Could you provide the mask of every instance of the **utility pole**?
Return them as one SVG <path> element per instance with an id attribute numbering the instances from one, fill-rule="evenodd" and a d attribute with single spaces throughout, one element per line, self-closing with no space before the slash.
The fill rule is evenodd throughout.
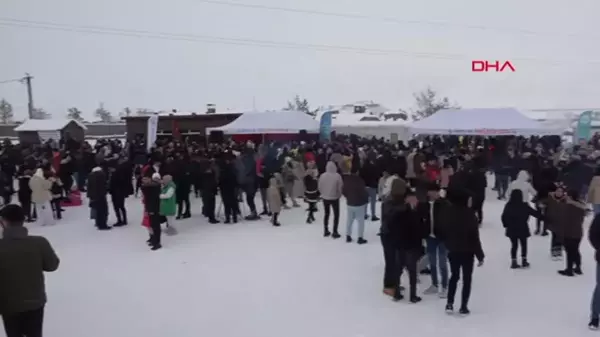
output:
<path id="1" fill-rule="evenodd" d="M 33 120 L 33 115 L 34 105 L 33 100 L 32 85 L 31 80 L 34 78 L 28 73 L 26 73 L 26 76 L 22 79 L 25 83 L 27 87 L 28 97 L 28 110 L 29 118 Z"/>

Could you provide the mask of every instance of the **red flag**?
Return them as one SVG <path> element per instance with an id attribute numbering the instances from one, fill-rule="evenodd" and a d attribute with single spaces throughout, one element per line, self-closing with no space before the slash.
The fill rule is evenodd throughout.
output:
<path id="1" fill-rule="evenodd" d="M 172 123 L 172 134 L 174 139 L 180 140 L 181 136 L 180 130 L 178 124 L 179 123 L 175 120 L 173 120 Z"/>

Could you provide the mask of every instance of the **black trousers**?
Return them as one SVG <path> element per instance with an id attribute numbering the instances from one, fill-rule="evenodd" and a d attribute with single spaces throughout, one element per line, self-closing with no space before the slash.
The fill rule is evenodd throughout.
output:
<path id="1" fill-rule="evenodd" d="M 152 232 L 150 236 L 150 242 L 152 246 L 157 246 L 161 244 L 161 237 L 162 227 L 161 229 L 162 217 L 157 213 L 152 213 L 154 214 L 149 214 L 150 226 Z"/>
<path id="2" fill-rule="evenodd" d="M 234 221 L 238 220 L 236 219 L 239 212 L 237 199 L 236 190 L 221 189 L 221 195 L 225 216 L 228 221 L 233 217 Z"/>
<path id="3" fill-rule="evenodd" d="M 521 257 L 525 259 L 527 258 L 528 237 L 511 237 L 510 239 L 511 245 L 511 249 L 510 253 L 511 255 L 511 259 L 515 260 L 517 257 L 517 251 L 519 247 L 519 243 L 521 247 Z"/>
<path id="4" fill-rule="evenodd" d="M 546 222 L 540 219 L 541 218 L 536 218 L 536 232 L 546 232 L 547 230 L 546 226 Z M 535 205 L 537 211 L 541 213 L 542 216 L 545 216 L 545 208 L 543 207 L 539 207 L 541 206 L 539 202 L 538 204 L 537 201 Z"/>
<path id="5" fill-rule="evenodd" d="M 62 209 L 61 204 L 62 198 L 58 197 L 60 198 L 53 198 L 50 203 L 53 210 L 55 219 L 62 219 Z"/>
<path id="6" fill-rule="evenodd" d="M 95 220 L 95 224 L 97 228 L 103 228 L 107 227 L 108 213 L 108 203 L 106 199 L 104 198 L 105 199 L 98 200 L 93 202 L 92 206 L 94 207 L 96 213 Z"/>
<path id="7" fill-rule="evenodd" d="M 20 195 L 19 196 L 18 198 L 26 218 L 26 219 L 30 220 L 32 217 L 32 208 L 31 195 L 24 196 Z"/>
<path id="8" fill-rule="evenodd" d="M 126 224 L 127 222 L 127 214 L 125 206 L 125 195 L 115 194 L 111 196 L 113 207 L 115 213 L 117 218 L 117 222 L 120 223 Z"/>
<path id="9" fill-rule="evenodd" d="M 483 209 L 484 199 L 480 197 L 474 197 L 472 200 L 472 207 L 471 207 L 475 212 L 477 216 L 479 224 L 481 224 L 483 219 Z"/>
<path id="10" fill-rule="evenodd" d="M 384 288 L 390 288 L 394 289 L 398 288 L 399 284 L 399 274 L 398 269 L 400 265 L 396 248 L 393 243 L 392 239 L 383 233 L 380 237 L 383 250 L 385 264 L 383 284 Z"/>
<path id="11" fill-rule="evenodd" d="M 249 207 L 250 211 L 252 215 L 256 215 L 257 213 L 255 201 L 254 201 L 256 193 L 256 189 L 254 185 L 252 184 L 246 184 L 244 187 L 244 192 L 246 195 L 246 202 Z"/>
<path id="12" fill-rule="evenodd" d="M 563 243 L 566 254 L 566 270 L 573 270 L 573 268 L 581 268 L 581 262 L 580 245 L 581 239 L 577 239 L 565 238 Z"/>
<path id="13" fill-rule="evenodd" d="M 562 244 L 559 240 L 557 235 L 553 232 L 551 234 L 551 256 L 554 257 L 558 257 L 562 256 Z"/>
<path id="14" fill-rule="evenodd" d="M 448 257 L 450 264 L 451 277 L 449 281 L 448 296 L 448 304 L 454 304 L 458 281 L 460 280 L 461 269 L 463 275 L 462 302 L 461 307 L 467 307 L 471 292 L 472 281 L 472 277 L 474 266 L 474 262 L 475 258 L 473 253 L 453 252 L 449 252 Z"/>
<path id="15" fill-rule="evenodd" d="M 86 185 L 88 173 L 80 171 L 80 172 L 77 173 L 77 186 L 78 188 L 81 192 L 85 192 L 86 190 Z M 141 179 L 140 181 L 140 187 L 141 185 Z"/>
<path id="16" fill-rule="evenodd" d="M 409 290 L 411 298 L 416 296 L 418 274 L 417 267 L 417 262 L 420 256 L 420 252 L 415 250 L 396 250 L 397 258 L 399 265 L 397 268 L 398 272 L 398 285 L 401 276 L 404 269 L 407 269 L 409 277 Z"/>
<path id="17" fill-rule="evenodd" d="M 329 232 L 329 219 L 332 208 L 333 210 L 333 232 L 338 233 L 339 222 L 340 212 L 340 199 L 332 200 L 327 200 L 323 199 L 324 207 L 324 228 L 325 232 Z"/>
<path id="18" fill-rule="evenodd" d="M 44 306 L 36 310 L 29 311 L 13 314 L 8 314 L 2 315 L 6 336 L 7 337 L 42 337 L 44 312 Z"/>
<path id="19" fill-rule="evenodd" d="M 191 213 L 190 208 L 189 189 L 189 185 L 186 191 L 178 191 L 176 199 L 177 199 L 177 215 L 178 217 L 182 216 L 182 214 L 188 215 Z"/>
<path id="20" fill-rule="evenodd" d="M 315 214 L 316 208 L 316 202 L 308 202 L 308 211 L 307 222 L 310 222 L 315 221 L 314 212 Z"/>
<path id="21" fill-rule="evenodd" d="M 215 219 L 215 194 L 211 191 L 202 191 L 203 213 L 204 215 L 210 219 Z"/>
<path id="22" fill-rule="evenodd" d="M 72 175 L 68 174 L 70 175 L 62 175 L 60 178 L 63 184 L 63 189 L 67 198 L 71 193 L 71 189 L 73 185 L 73 179 Z"/>

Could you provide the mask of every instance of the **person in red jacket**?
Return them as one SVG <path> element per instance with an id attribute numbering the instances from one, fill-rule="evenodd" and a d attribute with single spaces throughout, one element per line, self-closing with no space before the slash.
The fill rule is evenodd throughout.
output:
<path id="1" fill-rule="evenodd" d="M 427 163 L 425 172 L 428 180 L 433 183 L 439 183 L 441 171 L 438 163 L 436 158 L 430 158 Z"/>

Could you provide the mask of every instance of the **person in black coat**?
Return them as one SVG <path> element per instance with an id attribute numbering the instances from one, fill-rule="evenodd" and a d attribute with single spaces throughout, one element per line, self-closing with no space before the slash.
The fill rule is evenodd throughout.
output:
<path id="1" fill-rule="evenodd" d="M 539 219 L 542 217 L 541 213 L 531 208 L 528 203 L 523 201 L 523 194 L 521 190 L 516 189 L 511 192 L 509 200 L 505 206 L 501 218 L 503 225 L 506 230 L 506 236 L 510 239 L 511 245 L 511 269 L 524 268 L 528 268 L 530 265 L 527 260 L 527 255 L 528 239 L 531 235 L 528 223 L 529 217 L 533 216 Z M 518 265 L 516 256 L 519 245 L 521 245 L 521 252 L 522 264 Z"/>
<path id="2" fill-rule="evenodd" d="M 479 262 L 480 267 L 483 263 L 484 255 L 479 235 L 479 229 L 478 220 L 474 212 L 468 205 L 469 195 L 463 190 L 457 190 L 449 189 L 447 192 L 447 198 L 450 203 L 445 209 L 444 214 L 447 230 L 444 242 L 448 251 L 448 257 L 450 264 L 451 276 L 449 281 L 448 296 L 446 311 L 453 314 L 454 308 L 454 301 L 461 270 L 463 274 L 463 279 L 462 300 L 460 312 L 463 316 L 469 314 L 468 303 L 471 292 L 472 276 L 475 257 Z"/>
<path id="3" fill-rule="evenodd" d="M 95 167 L 88 177 L 87 188 L 87 195 L 90 200 L 90 207 L 94 209 L 95 213 L 95 224 L 98 230 L 107 230 L 112 228 L 107 225 L 108 216 L 107 187 L 107 179 L 102 167 Z"/>
<path id="4" fill-rule="evenodd" d="M 600 311 L 600 216 L 596 215 L 593 220 L 590 226 L 588 234 L 588 238 L 591 244 L 595 251 L 595 255 L 596 267 L 597 270 L 596 275 L 596 283 L 592 297 L 591 312 L 590 319 L 589 328 L 593 330 L 598 330 L 599 325 Z"/>
<path id="5" fill-rule="evenodd" d="M 367 159 L 362 166 L 360 170 L 360 177 L 364 180 L 367 190 L 368 194 L 371 213 L 371 221 L 377 221 L 381 220 L 376 216 L 376 209 L 377 195 L 379 179 L 381 177 L 381 173 L 376 163 L 375 152 L 370 152 Z M 365 212 L 365 219 L 368 219 L 368 212 Z M 359 165 L 353 165 L 353 167 L 357 167 Z M 358 158 L 358 155 L 354 157 L 354 158 Z"/>
<path id="6" fill-rule="evenodd" d="M 233 219 L 233 223 L 237 223 L 239 210 L 237 197 L 238 181 L 238 174 L 234 163 L 235 157 L 232 153 L 225 153 L 220 166 L 219 183 L 219 188 L 221 192 L 221 196 L 225 215 L 225 223 L 229 224 Z"/>
<path id="7" fill-rule="evenodd" d="M 32 213 L 32 191 L 29 185 L 32 173 L 30 170 L 23 166 L 19 168 L 18 177 L 18 199 L 20 203 L 26 218 L 26 222 L 33 222 Z"/>
<path id="8" fill-rule="evenodd" d="M 407 191 L 404 198 L 406 206 L 396 209 L 396 213 L 392 215 L 392 219 L 388 220 L 394 223 L 388 228 L 389 234 L 392 240 L 399 258 L 399 265 L 398 274 L 400 278 L 403 268 L 407 269 L 409 276 L 409 286 L 410 302 L 417 303 L 422 300 L 416 293 L 418 271 L 417 270 L 417 263 L 423 249 L 422 243 L 424 231 L 420 213 L 418 207 L 418 200 L 416 194 L 411 191 Z M 401 287 L 397 287 L 397 292 L 394 296 L 394 300 L 402 300 L 403 296 L 400 291 Z"/>
<path id="9" fill-rule="evenodd" d="M 202 186 L 201 194 L 203 205 L 203 215 L 206 216 L 211 224 L 219 223 L 215 216 L 216 199 L 216 195 L 218 191 L 218 184 L 219 180 L 218 175 L 218 169 L 215 164 L 213 159 L 209 160 L 205 158 L 201 161 L 202 172 L 201 176 Z"/>
<path id="10" fill-rule="evenodd" d="M 129 186 L 131 183 L 131 177 L 128 164 L 125 162 L 121 162 L 114 168 L 109 169 L 111 172 L 109 182 L 109 191 L 110 193 L 114 211 L 118 221 L 112 226 L 117 227 L 124 226 L 128 224 L 126 208 L 125 207 L 125 200 L 129 195 Z"/>
<path id="11" fill-rule="evenodd" d="M 389 296 L 395 297 L 402 294 L 399 283 L 400 275 L 399 267 L 400 265 L 393 234 L 397 232 L 396 226 L 399 226 L 399 215 L 403 212 L 407 205 L 404 199 L 407 187 L 406 182 L 402 179 L 396 179 L 392 181 L 389 195 L 385 199 L 382 204 L 382 218 L 380 230 L 380 238 L 383 250 L 385 264 L 383 282 L 383 293 Z"/>
<path id="12" fill-rule="evenodd" d="M 478 223 L 481 224 L 483 219 L 483 207 L 485 199 L 485 193 L 487 185 L 487 179 L 485 173 L 485 169 L 477 165 L 473 165 L 470 169 L 469 174 L 468 188 L 471 192 L 471 201 L 472 199 L 471 207 L 475 212 L 476 216 L 477 214 Z"/>
<path id="13" fill-rule="evenodd" d="M 153 251 L 162 248 L 161 241 L 161 223 L 162 221 L 160 213 L 160 199 L 161 189 L 160 176 L 158 173 L 154 173 L 152 178 L 144 177 L 142 180 L 142 191 L 144 199 L 145 212 L 148 214 L 151 232 L 150 239 L 147 241 Z"/>
<path id="14" fill-rule="evenodd" d="M 177 211 L 177 219 L 185 218 L 190 218 L 191 216 L 189 195 L 190 195 L 191 182 L 190 171 L 190 165 L 187 159 L 184 158 L 181 154 L 177 153 L 174 163 L 173 174 L 173 180 L 176 186 L 175 195 L 176 193 Z"/>

